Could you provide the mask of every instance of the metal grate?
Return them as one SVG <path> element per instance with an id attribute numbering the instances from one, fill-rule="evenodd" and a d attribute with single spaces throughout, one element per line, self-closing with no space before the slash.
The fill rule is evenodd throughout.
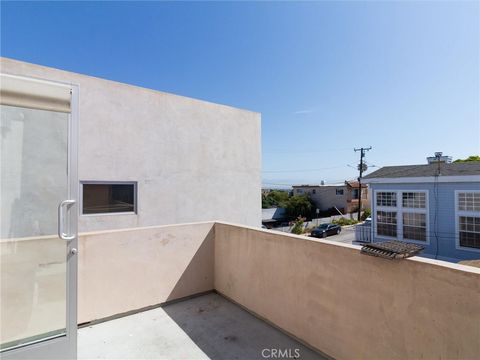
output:
<path id="1" fill-rule="evenodd" d="M 414 256 L 421 252 L 425 248 L 422 246 L 393 240 L 391 241 L 387 241 L 367 244 L 362 247 L 361 253 L 368 255 L 380 257 L 390 259 L 399 259 Z"/>

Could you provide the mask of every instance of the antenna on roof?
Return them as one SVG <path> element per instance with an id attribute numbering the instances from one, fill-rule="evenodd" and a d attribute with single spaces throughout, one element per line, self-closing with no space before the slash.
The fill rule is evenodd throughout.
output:
<path id="1" fill-rule="evenodd" d="M 437 176 L 440 176 L 441 174 L 441 160 L 443 153 L 441 152 L 435 152 L 435 156 L 437 164 Z"/>

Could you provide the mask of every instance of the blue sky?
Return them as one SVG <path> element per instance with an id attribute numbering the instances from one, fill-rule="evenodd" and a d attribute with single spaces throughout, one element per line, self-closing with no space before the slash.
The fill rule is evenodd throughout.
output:
<path id="1" fill-rule="evenodd" d="M 266 186 L 273 184 L 336 182 L 356 177 L 355 164 L 359 161 L 353 147 L 374 146 L 367 156 L 367 163 L 378 166 L 425 163 L 425 157 L 438 150 L 457 158 L 480 153 L 480 2 L 402 2 L 235 3 L 85 2 L 81 3 L 65 2 L 1 2 L 1 55 L 12 58 L 262 112 L 263 180 Z"/>

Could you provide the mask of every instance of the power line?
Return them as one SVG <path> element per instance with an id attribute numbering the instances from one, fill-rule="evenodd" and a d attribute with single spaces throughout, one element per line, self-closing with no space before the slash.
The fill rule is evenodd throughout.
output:
<path id="1" fill-rule="evenodd" d="M 274 150 L 264 150 L 263 153 L 266 154 L 314 154 L 327 152 L 344 151 L 352 149 L 350 148 L 334 148 L 326 149 L 322 148 L 321 150 L 317 150 L 307 151 L 309 150 L 303 151 L 291 151 L 290 149 Z"/>
<path id="2" fill-rule="evenodd" d="M 262 172 L 267 173 L 278 173 L 297 172 L 312 172 L 328 170 L 342 168 L 345 166 L 335 166 L 333 167 L 329 167 L 314 169 L 303 169 L 291 170 L 293 169 L 287 170 L 262 170 Z"/>

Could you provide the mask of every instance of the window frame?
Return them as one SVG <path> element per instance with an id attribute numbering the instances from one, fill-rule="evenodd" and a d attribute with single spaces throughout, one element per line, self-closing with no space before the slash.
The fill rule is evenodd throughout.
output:
<path id="1" fill-rule="evenodd" d="M 425 245 L 430 245 L 430 228 L 429 205 L 429 189 L 374 189 L 372 203 L 374 207 L 374 212 L 371 220 L 374 221 L 373 234 L 375 238 L 386 240 L 398 240 L 417 244 L 427 246 Z M 426 237 L 425 241 L 404 238 L 403 223 L 403 213 L 416 213 L 425 214 L 426 228 L 425 226 Z M 377 211 L 397 212 L 397 236 L 394 237 L 382 235 L 378 235 L 377 228 Z M 424 193 L 425 195 L 425 208 L 415 208 L 403 207 L 403 192 Z M 377 195 L 382 192 L 396 193 L 396 206 L 381 206 L 377 205 Z"/>
<path id="2" fill-rule="evenodd" d="M 353 190 L 352 188 L 351 194 L 351 198 L 354 200 L 358 200 L 359 189 L 355 188 Z"/>
<path id="3" fill-rule="evenodd" d="M 375 232 L 376 236 L 380 238 L 391 239 L 398 239 L 399 230 L 398 229 L 399 220 L 398 219 L 398 211 L 394 210 L 394 208 L 390 206 L 387 210 L 386 207 L 382 207 L 382 209 L 377 209 L 375 212 Z M 392 226 L 395 225 L 396 229 L 395 228 L 397 236 L 379 235 L 378 234 L 378 223 L 379 225 L 378 218 L 378 212 L 390 213 L 394 213 L 395 215 L 395 224 L 389 223 L 381 223 L 384 224 Z"/>
<path id="4" fill-rule="evenodd" d="M 454 208 L 455 210 L 455 248 L 458 250 L 468 251 L 475 252 L 480 252 L 480 248 L 476 248 L 464 246 L 460 246 L 460 216 L 469 217 L 476 217 L 480 218 L 480 211 L 475 211 L 459 210 L 459 193 L 480 193 L 480 190 L 455 190 Z"/>
<path id="5" fill-rule="evenodd" d="M 138 198 L 137 194 L 138 190 L 138 181 L 106 181 L 82 180 L 80 181 L 79 198 L 79 214 L 86 217 L 93 216 L 103 216 L 126 215 L 137 215 L 138 203 Z M 83 213 L 83 195 L 84 185 L 133 185 L 134 209 L 133 211 L 121 212 L 116 212 L 94 213 Z"/>

